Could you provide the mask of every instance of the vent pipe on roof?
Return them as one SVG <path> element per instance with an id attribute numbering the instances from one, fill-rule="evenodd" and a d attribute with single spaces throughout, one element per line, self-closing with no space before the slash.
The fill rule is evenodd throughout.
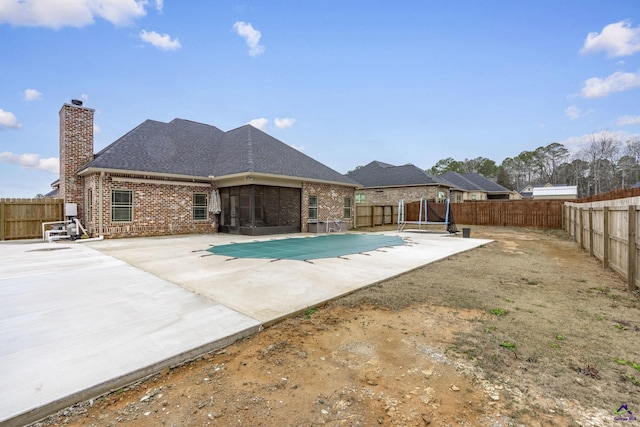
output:
<path id="1" fill-rule="evenodd" d="M 74 105 L 78 106 L 82 106 L 83 104 L 83 102 L 81 100 L 73 99 L 72 98 L 71 103 Z"/>

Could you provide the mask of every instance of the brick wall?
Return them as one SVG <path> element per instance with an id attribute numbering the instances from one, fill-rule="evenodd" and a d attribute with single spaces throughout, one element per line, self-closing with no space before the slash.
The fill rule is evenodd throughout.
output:
<path id="1" fill-rule="evenodd" d="M 420 200 L 420 198 L 437 199 L 438 192 L 444 192 L 447 197 L 449 194 L 449 187 L 433 186 L 416 186 L 394 187 L 375 189 L 358 189 L 354 192 L 360 194 L 365 194 L 365 205 L 388 205 L 397 206 L 400 199 L 404 199 L 406 203 Z"/>
<path id="2" fill-rule="evenodd" d="M 83 185 L 82 178 L 75 175 L 79 170 L 93 159 L 93 120 L 94 110 L 80 106 L 64 104 L 59 113 L 60 125 L 60 174 L 58 196 L 66 203 L 77 203 L 79 219 L 84 217 L 83 206 Z"/>
<path id="3" fill-rule="evenodd" d="M 217 229 L 216 216 L 208 212 L 208 220 L 193 220 L 193 193 L 205 193 L 209 195 L 214 188 L 211 184 L 177 183 L 173 182 L 165 184 L 142 180 L 138 178 L 128 181 L 126 177 L 113 176 L 107 173 L 102 180 L 102 232 L 104 236 L 110 238 L 150 236 L 180 234 L 215 233 Z M 95 234 L 99 234 L 100 196 L 99 174 L 86 177 L 87 208 L 90 201 L 87 197 L 92 196 L 91 204 L 93 209 L 88 213 L 85 227 Z M 129 222 L 112 222 L 112 207 L 111 200 L 112 190 L 131 190 L 133 197 L 133 220 Z"/>
<path id="4" fill-rule="evenodd" d="M 353 221 L 355 214 L 354 195 L 354 191 L 353 187 L 305 182 L 303 182 L 302 191 L 302 208 L 301 210 L 302 220 L 301 224 L 302 232 L 308 232 L 308 207 L 309 209 L 308 198 L 309 194 L 318 196 L 318 221 L 326 221 L 327 219 L 336 220 L 334 219 L 349 221 L 348 228 L 353 228 Z M 351 218 L 344 218 L 344 201 L 345 197 L 351 197 Z"/>

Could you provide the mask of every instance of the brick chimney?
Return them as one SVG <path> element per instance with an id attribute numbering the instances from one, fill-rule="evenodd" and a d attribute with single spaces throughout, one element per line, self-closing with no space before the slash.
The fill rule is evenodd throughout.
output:
<path id="1" fill-rule="evenodd" d="M 82 179 L 76 175 L 79 170 L 93 159 L 94 141 L 93 143 L 94 129 L 93 122 L 94 110 L 82 106 L 82 101 L 72 100 L 72 104 L 64 104 L 59 113 L 60 123 L 60 173 L 58 198 L 63 198 L 65 203 L 76 203 L 78 207 L 78 216 L 82 219 L 83 211 L 83 196 Z"/>

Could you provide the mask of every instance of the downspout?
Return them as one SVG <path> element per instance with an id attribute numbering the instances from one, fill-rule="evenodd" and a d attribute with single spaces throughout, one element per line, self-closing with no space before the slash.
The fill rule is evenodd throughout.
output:
<path id="1" fill-rule="evenodd" d="M 98 233 L 98 235 L 104 235 L 103 230 L 103 187 L 104 171 L 100 172 L 99 181 L 98 191 L 99 201 L 98 208 L 99 210 Z"/>

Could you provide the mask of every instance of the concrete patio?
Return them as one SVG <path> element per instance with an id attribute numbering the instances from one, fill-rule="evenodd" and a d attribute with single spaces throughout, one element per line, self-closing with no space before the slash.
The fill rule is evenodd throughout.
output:
<path id="1" fill-rule="evenodd" d="M 205 252 L 212 245 L 280 238 L 302 238 L 310 235 L 267 236 L 262 238 L 221 234 L 107 240 L 83 243 L 0 242 L 0 374 L 10 391 L 0 402 L 0 425 L 21 425 L 38 420 L 62 408 L 119 388 L 169 366 L 173 366 L 257 332 L 264 326 L 295 313 L 457 253 L 475 248 L 490 241 L 429 232 L 407 232 L 398 234 L 406 240 L 405 245 L 342 257 L 306 261 L 254 259 L 231 259 Z"/>

